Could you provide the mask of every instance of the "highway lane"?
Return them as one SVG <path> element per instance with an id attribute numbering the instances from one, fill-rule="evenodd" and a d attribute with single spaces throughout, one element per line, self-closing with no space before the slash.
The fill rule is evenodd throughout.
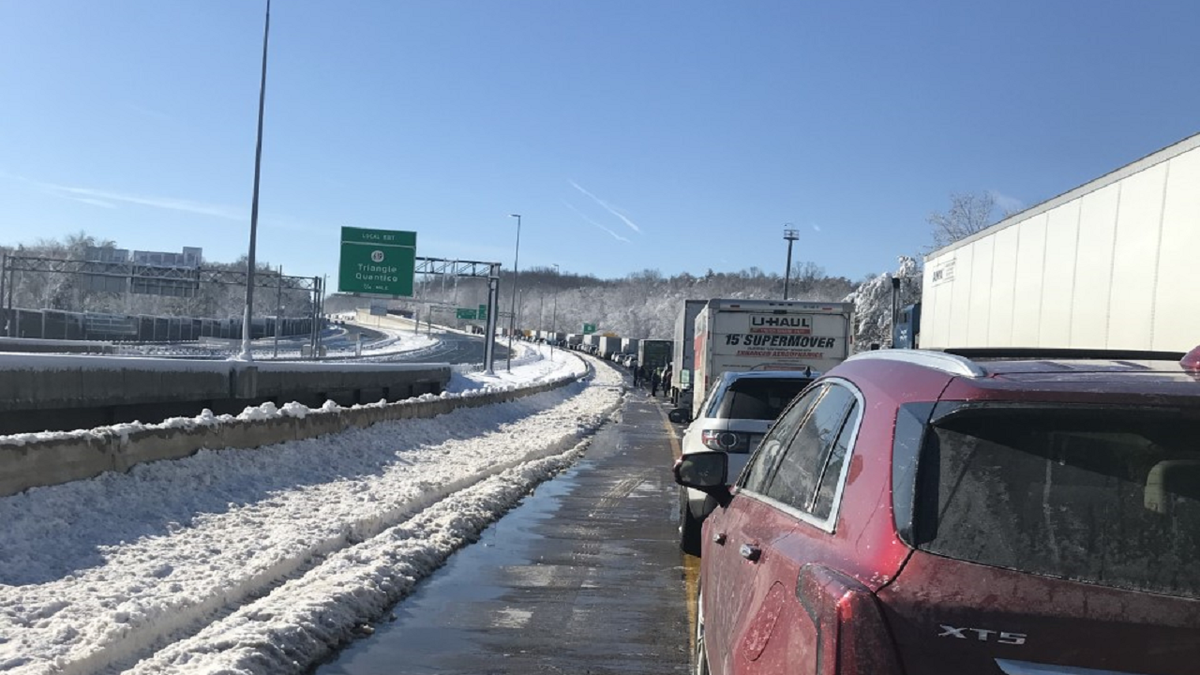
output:
<path id="1" fill-rule="evenodd" d="M 388 360 L 396 362 L 427 363 L 431 362 L 461 364 L 484 363 L 485 347 L 483 336 L 434 331 L 432 335 L 440 341 L 438 345 L 425 349 L 390 356 Z M 501 364 L 508 354 L 506 347 L 497 343 L 495 351 L 496 364 Z M 519 350 L 513 349 L 519 354 Z"/>
<path id="2" fill-rule="evenodd" d="M 677 546 L 677 489 L 671 478 L 674 433 L 659 402 L 635 390 L 624 406 L 621 420 L 601 430 L 578 465 L 537 489 L 524 503 L 484 532 L 479 542 L 457 553 L 448 564 L 392 610 L 396 620 L 375 626 L 374 635 L 350 644 L 333 661 L 314 671 L 320 675 L 565 673 L 687 673 L 690 659 L 687 561 Z"/>

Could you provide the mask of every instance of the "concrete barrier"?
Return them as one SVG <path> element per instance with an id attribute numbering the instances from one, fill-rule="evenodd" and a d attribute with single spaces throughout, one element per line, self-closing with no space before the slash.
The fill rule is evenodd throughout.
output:
<path id="1" fill-rule="evenodd" d="M 578 380 L 578 376 L 571 375 L 530 386 L 442 397 L 420 397 L 400 401 L 326 410 L 310 410 L 303 417 L 283 415 L 266 419 L 227 419 L 213 418 L 209 421 L 181 418 L 158 425 L 118 425 L 90 430 L 0 438 L 0 496 L 7 496 L 34 487 L 51 485 L 94 477 L 108 471 L 124 471 L 140 463 L 186 457 L 203 448 L 254 448 L 292 440 L 312 438 L 356 427 L 363 428 L 380 422 L 414 418 L 431 418 L 458 409 L 496 404 L 552 390 Z"/>
<path id="2" fill-rule="evenodd" d="M 417 364 L 202 361 L 166 359 L 48 355 L 0 354 L 0 434 L 86 428 L 139 420 L 147 423 L 190 413 L 206 406 L 218 413 L 234 413 L 266 401 L 278 403 L 293 401 L 316 407 L 331 399 L 344 406 L 381 400 L 397 400 L 443 391 L 451 376 L 449 364 Z"/>
<path id="3" fill-rule="evenodd" d="M 0 337 L 0 352 L 35 353 L 54 353 L 111 354 L 116 353 L 116 346 L 109 342 L 78 340 L 65 340 L 30 338 Z"/>

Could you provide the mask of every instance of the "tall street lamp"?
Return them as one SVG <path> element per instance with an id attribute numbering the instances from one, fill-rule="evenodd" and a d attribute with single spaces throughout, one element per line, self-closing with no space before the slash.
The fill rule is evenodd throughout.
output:
<path id="1" fill-rule="evenodd" d="M 785 274 L 785 280 L 784 299 L 785 301 L 789 299 L 790 274 L 792 262 L 792 245 L 798 238 L 798 230 L 788 227 L 790 223 L 785 225 L 784 238 L 788 243 L 788 250 Z"/>
<path id="2" fill-rule="evenodd" d="M 240 358 L 248 361 L 253 360 L 251 344 L 253 308 L 254 277 L 256 262 L 256 238 L 259 204 L 259 193 L 265 96 L 269 27 L 270 0 L 267 0 L 264 31 L 262 66 L 260 85 L 260 96 L 258 112 L 254 175 L 252 199 L 250 237 L 247 262 L 246 301 L 243 322 L 242 351 Z"/>
<path id="3" fill-rule="evenodd" d="M 553 265 L 556 277 L 555 284 L 555 289 L 553 299 L 552 321 L 551 328 L 552 332 L 557 333 L 557 303 L 558 285 L 559 267 L 558 263 Z"/>
<path id="4" fill-rule="evenodd" d="M 518 272 L 519 250 L 521 219 L 521 214 L 509 214 L 517 220 L 516 245 L 514 259 L 513 284 L 510 313 L 510 322 L 508 340 L 508 351 L 506 359 L 506 370 L 511 372 L 511 360 L 513 344 L 513 334 L 515 330 Z"/>

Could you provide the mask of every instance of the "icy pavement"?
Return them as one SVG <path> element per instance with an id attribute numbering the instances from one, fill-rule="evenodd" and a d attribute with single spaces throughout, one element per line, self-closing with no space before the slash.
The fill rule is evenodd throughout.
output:
<path id="1" fill-rule="evenodd" d="M 365 630 L 420 580 L 519 500 L 533 485 L 573 462 L 594 430 L 621 404 L 622 374 L 596 360 L 597 374 L 560 389 L 508 403 L 458 411 L 432 419 L 405 420 L 254 450 L 204 451 L 187 459 L 142 465 L 125 472 L 0 498 L 0 673 L 300 673 L 340 642 Z M 529 366 L 549 369 L 539 358 Z"/>

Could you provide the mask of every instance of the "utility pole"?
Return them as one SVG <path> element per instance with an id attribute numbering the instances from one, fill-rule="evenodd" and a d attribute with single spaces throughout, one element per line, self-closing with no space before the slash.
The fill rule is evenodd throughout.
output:
<path id="1" fill-rule="evenodd" d="M 785 272 L 785 278 L 784 301 L 789 299 L 790 274 L 792 263 L 792 248 L 793 244 L 798 238 L 798 230 L 788 227 L 792 224 L 785 224 L 784 238 L 788 243 L 788 247 L 787 260 Z"/>
<path id="2" fill-rule="evenodd" d="M 510 312 L 510 322 L 508 338 L 508 351 L 506 357 L 506 370 L 511 372 L 512 347 L 513 335 L 515 330 L 518 272 L 520 230 L 521 226 L 521 214 L 509 214 L 517 220 L 516 246 L 515 249 L 513 275 L 513 285 Z"/>
<path id="3" fill-rule="evenodd" d="M 281 330 L 282 299 L 283 277 L 282 266 L 280 265 L 278 269 L 277 306 L 277 310 L 275 320 L 275 325 L 274 348 L 273 358 L 278 358 L 279 348 L 279 341 Z"/>
<path id="4" fill-rule="evenodd" d="M 243 323 L 242 350 L 240 358 L 247 361 L 253 361 L 251 344 L 253 308 L 254 277 L 256 262 L 256 240 L 259 204 L 259 195 L 266 79 L 269 30 L 270 0 L 267 0 L 264 29 L 263 51 L 257 129 L 254 176 L 252 200 L 250 238 L 247 263 L 246 300 Z"/>

